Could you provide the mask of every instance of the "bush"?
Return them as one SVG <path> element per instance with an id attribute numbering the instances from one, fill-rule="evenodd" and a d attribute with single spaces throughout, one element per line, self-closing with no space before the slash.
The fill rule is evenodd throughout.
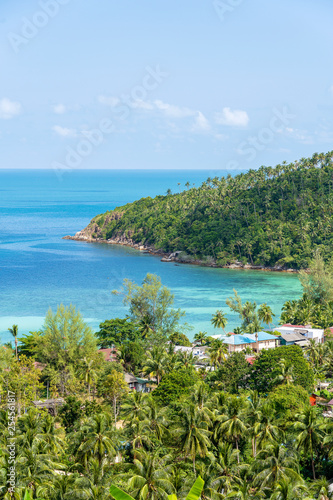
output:
<path id="1" fill-rule="evenodd" d="M 158 387 L 154 390 L 152 394 L 155 399 L 162 405 L 167 405 L 179 401 L 182 396 L 190 394 L 192 386 L 199 381 L 199 375 L 195 372 L 190 372 L 184 369 L 179 370 L 170 372 L 168 375 L 164 376 Z"/>
<path id="2" fill-rule="evenodd" d="M 290 346 L 281 346 L 275 349 L 263 350 L 253 364 L 251 376 L 251 383 L 252 387 L 262 393 L 270 392 L 274 387 L 274 380 L 276 372 L 276 368 L 281 359 L 285 359 L 286 367 L 293 366 L 293 371 L 294 383 L 301 386 L 308 391 L 313 390 L 314 382 L 314 373 L 304 356 L 302 349 L 299 346 L 294 345 Z"/>
<path id="3" fill-rule="evenodd" d="M 309 395 L 307 391 L 302 387 L 298 385 L 289 385 L 283 384 L 276 387 L 269 395 L 269 400 L 276 412 L 278 418 L 291 419 L 298 413 L 300 413 L 310 404 L 309 399 Z"/>

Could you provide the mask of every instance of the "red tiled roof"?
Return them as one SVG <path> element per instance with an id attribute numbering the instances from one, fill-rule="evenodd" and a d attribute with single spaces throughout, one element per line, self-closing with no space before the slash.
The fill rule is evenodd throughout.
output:
<path id="1" fill-rule="evenodd" d="M 116 354 L 114 349 L 112 348 L 106 348 L 104 349 L 99 349 L 99 353 L 100 352 L 103 354 L 106 361 L 112 361 L 116 360 Z"/>
<path id="2" fill-rule="evenodd" d="M 289 323 L 285 324 L 283 324 L 282 327 L 286 327 L 299 328 L 307 328 L 303 325 L 293 325 Z"/>

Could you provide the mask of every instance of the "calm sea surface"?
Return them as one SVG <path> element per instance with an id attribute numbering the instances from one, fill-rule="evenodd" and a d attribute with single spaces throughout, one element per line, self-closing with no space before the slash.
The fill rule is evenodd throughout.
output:
<path id="1" fill-rule="evenodd" d="M 59 303 L 76 305 L 95 331 L 102 320 L 127 314 L 121 297 L 110 294 L 112 290 L 120 287 L 124 277 L 140 283 L 148 271 L 157 274 L 175 295 L 175 306 L 186 310 L 186 322 L 193 326 L 190 338 L 200 329 L 213 334 L 210 317 L 218 307 L 226 312 L 229 320 L 228 329 L 233 329 L 238 323 L 237 315 L 231 314 L 224 301 L 236 288 L 243 300 L 254 300 L 258 303 L 267 302 L 273 309 L 277 321 L 284 301 L 300 296 L 300 286 L 296 276 L 287 274 L 204 268 L 188 265 L 178 265 L 160 262 L 159 258 L 124 247 L 62 240 L 62 236 L 74 233 L 86 226 L 93 216 L 144 196 L 153 196 L 165 193 L 168 188 L 175 192 L 188 181 L 198 185 L 211 174 L 206 171 L 77 171 L 66 173 L 60 181 L 53 171 L 21 170 L 13 171 L 0 170 L 0 341 L 4 342 L 11 338 L 6 329 L 18 323 L 20 335 L 39 328 L 49 307 L 55 309 Z M 213 175 L 226 174 L 222 171 Z"/>

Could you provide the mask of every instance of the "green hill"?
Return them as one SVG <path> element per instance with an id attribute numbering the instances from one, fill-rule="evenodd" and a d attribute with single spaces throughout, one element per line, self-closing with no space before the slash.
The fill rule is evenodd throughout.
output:
<path id="1" fill-rule="evenodd" d="M 332 229 L 333 225 L 333 151 L 326 154 L 315 154 L 311 158 L 272 167 L 261 167 L 233 177 L 207 179 L 199 188 L 186 188 L 183 192 L 150 198 L 144 198 L 95 217 L 86 228 L 75 236 L 87 239 L 109 239 L 147 246 L 168 253 L 182 251 L 182 260 L 200 259 L 208 263 L 215 262 L 220 266 L 239 261 L 244 264 L 298 268 L 306 267 L 315 249 L 319 247 L 324 258 L 330 257 L 333 241 Z"/>

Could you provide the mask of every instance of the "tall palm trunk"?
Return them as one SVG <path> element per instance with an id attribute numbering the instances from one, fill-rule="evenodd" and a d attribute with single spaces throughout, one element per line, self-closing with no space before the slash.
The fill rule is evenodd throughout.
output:
<path id="1" fill-rule="evenodd" d="M 238 440 L 236 437 L 235 443 L 236 441 L 237 456 L 237 461 L 238 465 L 240 463 L 239 454 Z"/>

